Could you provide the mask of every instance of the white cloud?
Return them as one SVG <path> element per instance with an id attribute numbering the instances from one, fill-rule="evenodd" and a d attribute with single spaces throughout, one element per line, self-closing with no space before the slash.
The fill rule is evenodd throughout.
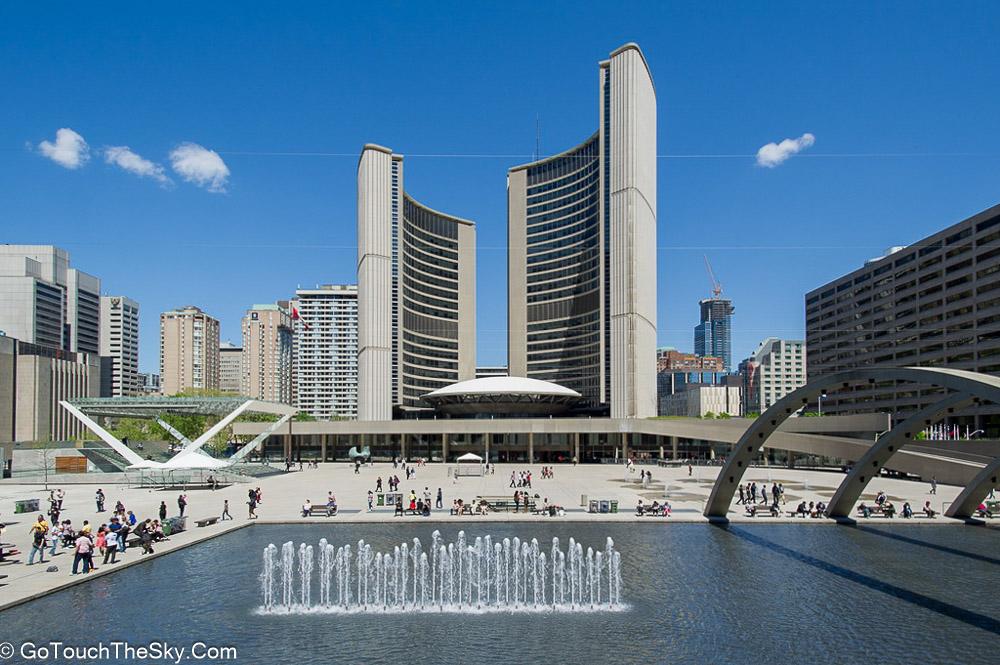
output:
<path id="1" fill-rule="evenodd" d="M 151 178 L 165 186 L 172 184 L 171 179 L 166 176 L 162 166 L 142 157 L 126 146 L 114 146 L 104 149 L 104 156 L 107 163 L 117 166 L 126 171 L 138 176 Z"/>
<path id="2" fill-rule="evenodd" d="M 81 135 L 69 128 L 59 128 L 56 133 L 55 143 L 45 140 L 38 144 L 38 149 L 41 154 L 67 169 L 76 169 L 84 165 L 89 160 L 89 147 Z"/>
<path id="3" fill-rule="evenodd" d="M 763 146 L 758 150 L 756 159 L 759 166 L 774 168 L 782 163 L 792 156 L 813 145 L 816 138 L 810 133 L 805 133 L 800 137 L 793 139 L 786 138 L 779 143 L 769 143 Z"/>
<path id="4" fill-rule="evenodd" d="M 211 192 L 225 192 L 230 171 L 220 156 L 215 152 L 197 144 L 191 143 L 183 143 L 170 153 L 171 165 L 174 171 L 186 181 L 201 187 L 205 187 Z"/>

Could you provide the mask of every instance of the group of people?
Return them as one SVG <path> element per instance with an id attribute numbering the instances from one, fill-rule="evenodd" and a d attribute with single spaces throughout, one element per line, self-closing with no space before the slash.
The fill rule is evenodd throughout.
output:
<path id="1" fill-rule="evenodd" d="M 260 487 L 248 490 L 248 499 L 247 503 L 248 507 L 248 519 L 257 519 L 256 509 L 262 502 L 262 493 Z M 223 521 L 228 514 L 228 501 L 226 501 L 224 506 Z"/>
<path id="2" fill-rule="evenodd" d="M 61 549 L 71 549 L 74 555 L 71 573 L 75 575 L 81 573 L 85 574 L 98 569 L 97 557 L 102 557 L 101 565 L 118 563 L 118 555 L 128 549 L 130 536 L 137 538 L 144 554 L 154 554 L 152 544 L 165 538 L 164 522 L 167 518 L 166 502 L 161 502 L 158 513 L 159 519 L 148 518 L 141 522 L 132 511 L 127 509 L 121 500 L 116 501 L 113 513 L 108 522 L 100 524 L 95 531 L 89 520 L 84 520 L 78 530 L 70 519 L 61 519 L 65 497 L 64 489 L 50 490 L 48 519 L 40 513 L 30 528 L 31 544 L 27 565 L 34 565 L 37 557 L 39 563 L 46 563 L 46 552 L 52 560 Z M 106 494 L 99 488 L 95 494 L 95 503 L 98 512 L 106 512 Z M 177 499 L 179 511 L 182 517 L 188 502 L 186 494 L 180 494 Z"/>
<path id="3" fill-rule="evenodd" d="M 766 483 L 762 483 L 758 489 L 757 482 L 748 482 L 744 485 L 739 485 L 739 498 L 735 504 L 744 505 L 758 504 L 765 505 L 770 503 L 776 506 L 779 502 L 783 505 L 786 501 L 784 494 L 785 491 L 782 483 L 772 483 L 769 493 Z M 758 492 L 760 498 L 758 502 Z"/>
<path id="4" fill-rule="evenodd" d="M 525 471 L 511 471 L 510 488 L 520 488 L 524 487 L 531 488 L 532 475 L 530 470 Z"/>
<path id="5" fill-rule="evenodd" d="M 387 484 L 390 492 L 397 492 L 400 484 L 399 476 L 391 475 L 387 477 Z M 383 481 L 381 476 L 376 479 L 375 493 L 383 493 Z"/>
<path id="6" fill-rule="evenodd" d="M 646 515 L 670 517 L 672 509 L 671 504 L 665 500 L 661 503 L 655 500 L 649 505 L 644 504 L 643 500 L 639 498 L 636 508 L 636 516 L 648 516 Z"/>
<path id="7" fill-rule="evenodd" d="M 541 475 L 543 479 L 554 479 L 554 471 L 553 467 L 549 466 L 543 466 L 541 469 Z"/>
<path id="8" fill-rule="evenodd" d="M 862 517 L 867 518 L 874 514 L 880 514 L 888 518 L 893 517 L 897 512 L 895 506 L 883 491 L 878 491 L 873 506 L 869 506 L 863 501 L 858 507 L 858 511 Z M 900 516 L 904 518 L 912 518 L 914 514 L 912 507 L 908 501 L 904 501 L 903 505 L 900 511 Z M 934 518 L 938 514 L 932 508 L 929 500 L 926 500 L 922 509 L 922 513 L 929 518 Z"/>
<path id="9" fill-rule="evenodd" d="M 425 487 L 424 498 L 418 498 L 415 492 L 411 490 L 408 500 L 408 510 L 410 514 L 423 516 L 425 517 L 430 516 L 431 510 L 429 490 Z M 403 516 L 405 512 L 402 495 L 399 495 L 396 500 L 394 516 Z M 439 488 L 439 497 L 442 491 Z"/>

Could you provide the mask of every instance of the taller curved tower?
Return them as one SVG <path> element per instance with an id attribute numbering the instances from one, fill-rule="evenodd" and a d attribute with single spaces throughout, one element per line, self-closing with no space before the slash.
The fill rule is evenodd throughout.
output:
<path id="1" fill-rule="evenodd" d="M 656 96 L 648 65 L 637 44 L 628 43 L 613 52 L 599 67 L 599 130 L 580 145 L 552 157 L 508 170 L 509 327 L 508 350 L 510 374 L 551 381 L 579 391 L 593 407 L 608 407 L 613 418 L 656 416 Z"/>
<path id="2" fill-rule="evenodd" d="M 368 144 L 361 153 L 358 174 L 358 420 L 392 420 L 394 408 L 404 410 L 425 407 L 420 396 L 456 382 L 475 378 L 475 228 L 472 222 L 427 208 L 405 193 L 403 187 L 403 157 L 384 147 Z"/>

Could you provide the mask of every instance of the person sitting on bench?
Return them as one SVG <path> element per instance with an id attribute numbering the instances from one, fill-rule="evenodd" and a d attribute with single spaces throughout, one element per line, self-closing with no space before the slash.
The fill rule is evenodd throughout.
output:
<path id="1" fill-rule="evenodd" d="M 327 511 L 327 516 L 331 516 L 337 513 L 337 505 L 335 497 L 332 492 L 328 492 Z"/>
<path id="2" fill-rule="evenodd" d="M 312 505 L 310 500 L 306 499 L 302 506 L 302 517 L 309 517 L 311 513 L 312 509 Z"/>
<path id="3" fill-rule="evenodd" d="M 807 513 L 807 509 L 806 502 L 802 501 L 798 506 L 796 511 L 799 516 L 805 517 Z"/>
<path id="4" fill-rule="evenodd" d="M 902 518 L 911 518 L 913 514 L 912 508 L 909 502 L 904 502 L 901 512 Z"/>
<path id="5" fill-rule="evenodd" d="M 398 495 L 396 500 L 394 516 L 401 516 L 404 514 L 402 496 Z"/>
<path id="6" fill-rule="evenodd" d="M 930 518 L 934 518 L 936 516 L 936 512 L 932 509 L 930 505 L 930 501 L 928 499 L 923 507 L 923 511 L 926 516 Z"/>
<path id="7" fill-rule="evenodd" d="M 644 513 L 644 507 L 643 500 L 639 498 L 636 508 L 636 515 L 641 517 Z"/>
<path id="8" fill-rule="evenodd" d="M 886 501 L 882 507 L 883 513 L 886 518 L 892 518 L 896 511 L 894 506 L 891 501 Z"/>
<path id="9" fill-rule="evenodd" d="M 859 506 L 859 510 L 864 518 L 869 518 L 871 514 L 871 508 L 867 506 L 863 501 Z"/>

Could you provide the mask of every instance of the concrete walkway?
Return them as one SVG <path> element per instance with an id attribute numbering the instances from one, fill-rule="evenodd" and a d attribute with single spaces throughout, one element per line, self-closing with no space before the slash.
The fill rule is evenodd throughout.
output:
<path id="1" fill-rule="evenodd" d="M 7 522 L 0 541 L 15 544 L 22 552 L 17 563 L 0 565 L 0 600 L 0 609 L 43 595 L 252 524 L 287 523 L 346 523 L 470 521 L 539 521 L 553 518 L 567 521 L 660 522 L 666 524 L 682 522 L 707 523 L 701 512 L 720 467 L 675 468 L 639 465 L 636 469 L 653 471 L 653 481 L 647 489 L 640 486 L 638 470 L 628 474 L 622 465 L 556 465 L 554 479 L 541 479 L 541 465 L 497 465 L 494 475 L 453 479 L 449 474 L 452 465 L 432 464 L 416 469 L 416 476 L 407 482 L 403 471 L 385 463 L 361 468 L 358 475 L 348 463 L 327 463 L 316 469 L 305 469 L 215 491 L 207 490 L 188 491 L 188 530 L 155 545 L 155 555 L 142 555 L 139 548 L 130 549 L 116 564 L 103 566 L 89 575 L 71 575 L 72 551 L 64 550 L 54 558 L 59 572 L 45 572 L 50 563 L 26 566 L 31 547 L 29 531 L 38 514 L 13 514 L 15 499 L 40 498 L 42 513 L 48 510 L 47 494 L 42 486 L 0 482 L 0 523 Z M 170 516 L 176 515 L 178 492 L 131 488 L 110 482 L 105 485 L 66 484 L 62 519 L 70 519 L 78 530 L 86 519 L 96 528 L 109 519 L 118 499 L 141 520 L 156 516 L 160 502 L 165 500 Z M 551 518 L 527 514 L 495 513 L 482 517 L 452 516 L 447 513 L 456 497 L 470 502 L 477 496 L 511 496 L 510 472 L 531 469 L 533 487 L 528 492 L 566 509 L 566 517 Z M 762 467 L 750 469 L 743 481 L 784 484 L 787 502 L 784 510 L 791 510 L 801 501 L 829 501 L 844 474 Z M 391 506 L 367 511 L 367 492 L 381 475 L 385 491 L 389 474 L 399 475 L 405 500 L 412 488 L 421 498 L 425 486 L 434 498 L 441 487 L 445 510 L 432 511 L 431 518 L 394 517 Z M 872 483 L 862 500 L 872 503 L 875 493 L 882 489 L 899 509 L 906 500 L 917 512 L 927 499 L 939 513 L 957 495 L 960 488 L 940 485 L 937 495 L 929 495 L 929 484 L 881 477 Z M 300 508 L 305 499 L 324 505 L 328 491 L 334 491 L 340 510 L 336 517 L 301 518 Z M 673 517 L 636 517 L 634 508 L 640 498 L 647 504 L 667 498 L 673 506 Z M 836 524 L 832 519 L 746 518 L 742 506 L 735 506 L 729 517 L 733 521 L 780 522 L 802 524 Z M 590 514 L 581 503 L 581 497 L 619 501 L 618 514 Z M 197 529 L 193 520 L 219 515 L 227 498 L 234 520 Z M 263 497 L 256 520 L 247 520 L 247 490 L 260 485 Z M 941 517 L 934 519 L 871 519 L 875 524 L 963 524 Z M 108 512 L 97 514 L 94 497 L 98 485 L 105 491 Z M 60 487 L 56 475 L 48 487 Z M 120 483 L 120 475 L 110 477 Z"/>

